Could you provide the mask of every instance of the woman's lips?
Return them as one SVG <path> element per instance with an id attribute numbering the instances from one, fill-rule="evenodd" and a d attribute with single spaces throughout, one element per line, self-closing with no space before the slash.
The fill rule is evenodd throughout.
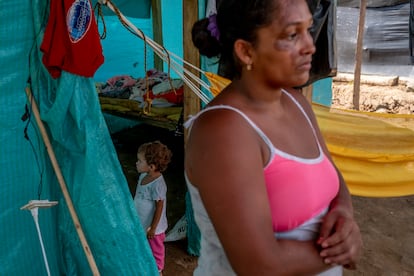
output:
<path id="1" fill-rule="evenodd" d="M 297 67 L 299 68 L 297 69 L 301 70 L 308 71 L 310 70 L 312 66 L 310 61 L 308 62 L 303 63 Z"/>

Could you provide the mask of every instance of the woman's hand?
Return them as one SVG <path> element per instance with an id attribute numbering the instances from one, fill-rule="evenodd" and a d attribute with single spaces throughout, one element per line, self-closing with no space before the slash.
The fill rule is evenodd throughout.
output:
<path id="1" fill-rule="evenodd" d="M 320 237 L 317 242 L 321 248 L 320 255 L 324 260 L 325 263 L 341 265 L 348 269 L 356 269 L 356 263 L 360 257 L 362 250 L 362 239 L 359 227 L 353 217 L 352 213 L 350 210 L 339 205 L 337 205 L 331 209 L 325 217 L 322 224 L 320 232 Z"/>

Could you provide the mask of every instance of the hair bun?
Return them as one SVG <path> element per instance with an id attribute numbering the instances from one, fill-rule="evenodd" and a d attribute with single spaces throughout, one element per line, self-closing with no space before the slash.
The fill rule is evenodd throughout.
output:
<path id="1" fill-rule="evenodd" d="M 195 47 L 199 50 L 200 54 L 206 56 L 210 58 L 220 55 L 221 48 L 220 43 L 217 38 L 220 36 L 216 23 L 212 20 L 209 20 L 210 16 L 209 18 L 205 18 L 198 21 L 194 23 L 192 30 L 192 41 Z"/>

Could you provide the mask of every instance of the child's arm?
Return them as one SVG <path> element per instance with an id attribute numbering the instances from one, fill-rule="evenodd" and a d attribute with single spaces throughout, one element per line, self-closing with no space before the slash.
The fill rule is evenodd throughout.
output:
<path id="1" fill-rule="evenodd" d="M 147 233 L 147 237 L 148 239 L 152 239 L 155 235 L 155 233 L 156 229 L 161 217 L 164 203 L 164 200 L 156 200 L 155 203 L 155 210 L 152 222 L 150 227 L 148 228 Z"/>

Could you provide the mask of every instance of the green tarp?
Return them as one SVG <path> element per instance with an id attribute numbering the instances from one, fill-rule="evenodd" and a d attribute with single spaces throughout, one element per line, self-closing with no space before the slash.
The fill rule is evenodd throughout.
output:
<path id="1" fill-rule="evenodd" d="M 47 153 L 38 130 L 25 93 L 30 78 L 31 88 L 52 143 L 53 148 L 82 227 L 101 275 L 159 275 L 135 210 L 131 196 L 100 108 L 93 80 L 63 72 L 59 79 L 52 79 L 41 63 L 39 48 L 48 15 L 48 1 L 35 0 L 31 1 L 2 1 L 0 32 L 0 101 L 1 105 L 0 122 L 0 275 L 47 275 L 39 238 L 31 212 L 19 209 L 30 200 L 37 199 L 57 200 L 59 204 L 51 208 L 39 209 L 39 223 L 51 275 L 91 275 L 90 269 Z"/>

